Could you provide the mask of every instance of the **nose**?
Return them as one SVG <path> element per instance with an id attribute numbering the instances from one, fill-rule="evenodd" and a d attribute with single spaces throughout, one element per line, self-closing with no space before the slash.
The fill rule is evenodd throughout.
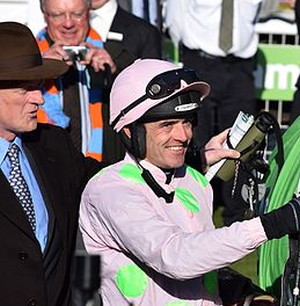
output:
<path id="1" fill-rule="evenodd" d="M 190 139 L 192 135 L 192 130 L 191 126 L 188 125 L 183 123 L 184 122 L 179 122 L 181 123 L 176 124 L 174 131 L 174 138 L 175 138 L 180 141 L 184 142 L 190 140 Z"/>
<path id="2" fill-rule="evenodd" d="M 73 27 L 74 26 L 74 22 L 73 18 L 74 19 L 72 15 L 70 14 L 66 14 L 64 20 L 64 24 L 63 22 L 64 27 L 69 28 Z"/>
<path id="3" fill-rule="evenodd" d="M 34 103 L 40 105 L 44 103 L 44 101 L 41 90 L 37 89 L 33 89 L 35 90 L 28 91 L 27 94 L 27 101 L 31 101 L 29 102 Z"/>

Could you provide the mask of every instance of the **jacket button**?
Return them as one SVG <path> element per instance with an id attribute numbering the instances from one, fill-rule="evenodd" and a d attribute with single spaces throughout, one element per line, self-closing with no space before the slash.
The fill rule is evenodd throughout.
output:
<path id="1" fill-rule="evenodd" d="M 28 254 L 26 252 L 22 251 L 19 253 L 19 259 L 22 261 L 24 261 L 28 259 Z"/>
<path id="2" fill-rule="evenodd" d="M 36 306 L 37 305 L 37 301 L 33 298 L 31 298 L 28 300 L 28 304 L 26 305 L 31 306 Z"/>

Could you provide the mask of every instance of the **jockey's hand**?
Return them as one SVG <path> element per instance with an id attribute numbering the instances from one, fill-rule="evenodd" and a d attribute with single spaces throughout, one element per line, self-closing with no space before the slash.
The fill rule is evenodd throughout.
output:
<path id="1" fill-rule="evenodd" d="M 210 166 L 224 158 L 233 159 L 237 159 L 240 157 L 240 153 L 236 150 L 228 149 L 223 148 L 223 144 L 224 144 L 227 138 L 228 132 L 229 134 L 229 129 L 225 130 L 219 134 L 211 138 L 209 142 L 207 143 L 202 151 L 202 155 L 201 153 L 202 159 L 203 171 L 206 172 Z"/>
<path id="2" fill-rule="evenodd" d="M 300 197 L 294 197 L 293 199 L 283 206 L 268 213 L 260 216 L 262 224 L 264 228 L 266 235 L 268 239 L 280 238 L 288 234 L 292 235 L 293 234 L 298 234 L 300 231 Z"/>

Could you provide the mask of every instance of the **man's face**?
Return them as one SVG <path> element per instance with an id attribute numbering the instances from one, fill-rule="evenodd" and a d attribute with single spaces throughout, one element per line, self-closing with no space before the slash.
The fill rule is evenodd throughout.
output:
<path id="1" fill-rule="evenodd" d="M 47 0 L 45 3 L 44 13 L 44 17 L 47 24 L 48 32 L 51 38 L 55 42 L 60 42 L 66 45 L 78 45 L 85 40 L 89 27 L 89 11 L 84 0 Z"/>
<path id="2" fill-rule="evenodd" d="M 40 90 L 41 82 L 25 81 L 24 82 L 18 81 L 12 81 L 4 86 L 4 82 L 0 82 L 0 137 L 1 137 L 9 141 L 13 140 L 18 133 L 28 132 L 37 128 L 37 111 L 40 105 L 44 103 L 42 95 Z"/>
<path id="3" fill-rule="evenodd" d="M 146 132 L 146 160 L 155 165 L 161 168 L 168 169 L 177 168 L 183 165 L 188 145 L 192 137 L 192 124 L 190 120 L 182 119 L 169 119 L 145 124 Z"/>
<path id="4" fill-rule="evenodd" d="M 96 9 L 100 8 L 106 3 L 110 1 L 111 0 L 92 0 L 92 4 L 90 5 L 92 5 L 92 9 Z"/>

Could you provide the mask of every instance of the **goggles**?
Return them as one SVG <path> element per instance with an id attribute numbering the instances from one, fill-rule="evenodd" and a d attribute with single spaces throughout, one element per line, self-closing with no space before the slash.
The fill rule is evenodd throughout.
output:
<path id="1" fill-rule="evenodd" d="M 180 68 L 182 69 L 171 70 L 160 74 L 156 76 L 150 81 L 146 87 L 146 91 L 144 95 L 139 98 L 132 103 L 123 110 L 119 114 L 112 123 L 112 127 L 114 127 L 120 119 L 122 117 L 138 105 L 144 101 L 148 99 L 156 100 L 161 99 L 167 97 L 172 94 L 181 87 L 181 80 L 185 81 L 188 84 L 195 82 L 199 82 L 200 80 L 199 76 L 194 70 L 187 68 Z"/>

